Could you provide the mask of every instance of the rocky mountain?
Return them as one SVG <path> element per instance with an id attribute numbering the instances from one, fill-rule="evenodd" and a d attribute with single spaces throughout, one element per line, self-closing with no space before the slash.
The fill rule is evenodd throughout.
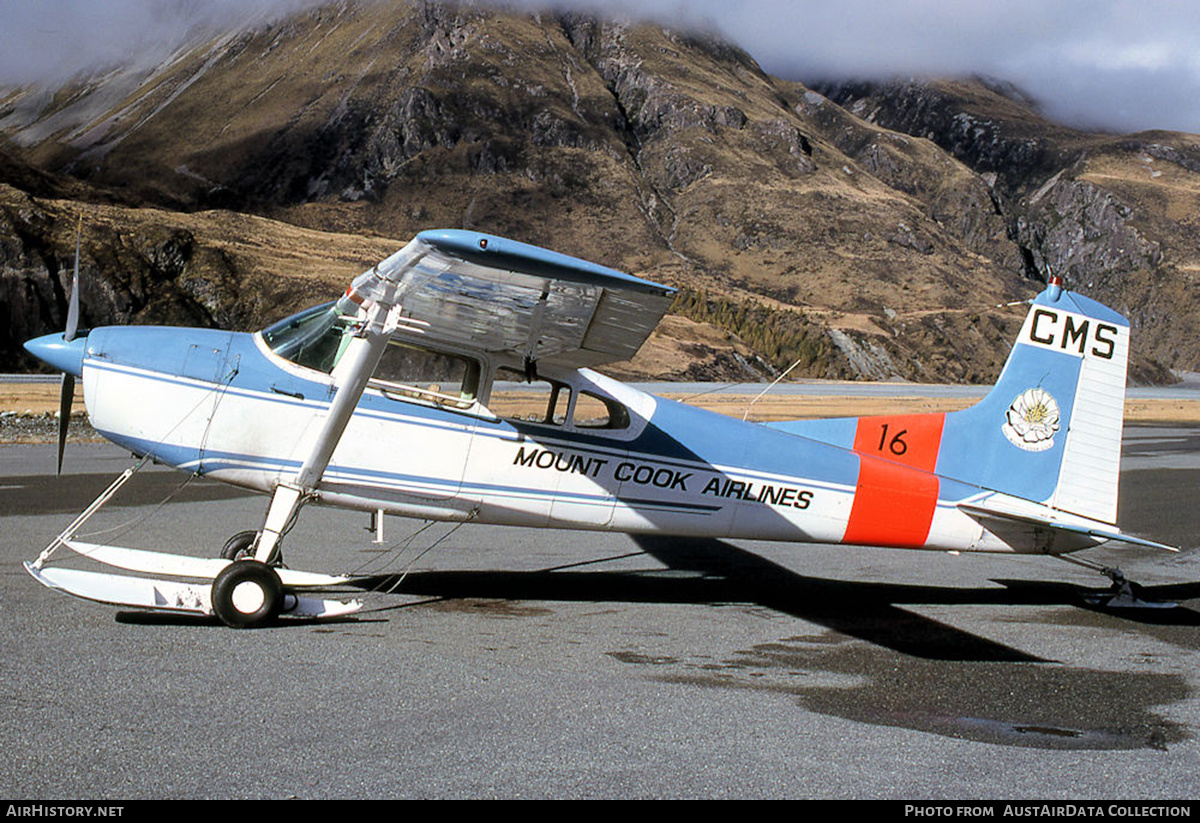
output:
<path id="1" fill-rule="evenodd" d="M 200 35 L 159 66 L 116 66 L 62 88 L 0 91 L 0 283 L 0 300 L 11 321 L 0 342 L 0 368 L 21 367 L 18 340 L 61 325 L 78 213 L 82 210 L 86 322 L 189 322 L 251 329 L 341 289 L 348 278 L 426 227 L 469 227 L 544 245 L 680 287 L 674 312 L 621 376 L 755 380 L 802 362 L 793 375 L 982 382 L 996 375 L 1024 311 L 1004 305 L 1032 296 L 1050 268 L 1132 316 L 1138 375 L 1163 379 L 1167 368 L 1200 369 L 1195 277 L 1199 138 L 1189 135 L 1088 136 L 1046 122 L 1018 95 L 978 81 L 809 87 L 765 74 L 748 53 L 710 36 L 565 14 L 518 14 L 481 7 L 399 1 L 332 4 L 269 24 Z"/>
<path id="2" fill-rule="evenodd" d="M 1052 271 L 1063 275 L 1071 286 L 1120 309 L 1142 333 L 1136 343 L 1141 356 L 1178 369 L 1196 370 L 1195 341 L 1200 341 L 1200 315 L 1197 311 L 1197 275 L 1200 267 L 1200 136 L 1160 131 L 1124 135 L 1088 134 L 1047 122 L 1039 116 L 1031 102 L 1013 88 L 979 79 L 968 82 L 906 80 L 887 83 L 842 83 L 820 86 L 823 92 L 851 112 L 881 126 L 929 139 L 991 182 L 998 204 L 1032 278 Z"/>

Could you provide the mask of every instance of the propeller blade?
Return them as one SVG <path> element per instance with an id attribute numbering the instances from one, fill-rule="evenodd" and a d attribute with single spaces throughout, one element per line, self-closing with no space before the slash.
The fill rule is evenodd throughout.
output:
<path id="1" fill-rule="evenodd" d="M 69 299 L 68 310 L 64 340 L 70 342 L 75 338 L 78 326 L 79 316 L 79 265 L 82 216 L 80 216 L 77 232 L 73 279 Z"/>
<path id="2" fill-rule="evenodd" d="M 75 378 L 71 373 L 64 373 L 61 381 L 58 428 L 58 444 L 56 474 L 61 475 L 62 465 L 74 396 Z M 69 298 L 66 325 L 63 337 L 64 341 L 69 342 L 74 340 L 77 333 L 79 318 L 79 273 L 82 215 L 80 215 L 77 225 L 76 244 L 73 278 Z"/>
<path id="3" fill-rule="evenodd" d="M 63 373 L 60 394 L 60 404 L 58 426 L 58 449 L 56 474 L 61 475 L 62 464 L 67 434 L 73 402 L 75 378 L 72 374 Z"/>

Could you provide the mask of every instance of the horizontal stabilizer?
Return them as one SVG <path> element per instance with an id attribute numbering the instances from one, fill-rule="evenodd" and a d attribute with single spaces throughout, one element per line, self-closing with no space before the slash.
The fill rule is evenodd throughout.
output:
<path id="1" fill-rule="evenodd" d="M 1135 537 L 1109 527 L 1071 524 L 1028 513 L 1020 513 L 994 508 L 968 504 L 957 504 L 960 510 L 980 520 L 994 519 L 1059 532 L 1093 538 L 1097 540 L 1112 540 L 1174 552 L 1178 552 L 1179 548 L 1141 538 Z"/>
<path id="2" fill-rule="evenodd" d="M 66 541 L 67 546 L 80 555 L 104 564 L 136 572 L 212 580 L 232 561 L 221 558 L 200 558 L 136 549 L 101 545 L 77 541 Z M 294 588 L 332 586 L 346 583 L 351 578 L 279 568 L 277 572 L 284 586 Z"/>
<path id="3" fill-rule="evenodd" d="M 158 611 L 179 612 L 210 616 L 214 614 L 211 601 L 211 585 L 205 584 L 185 583 L 95 572 L 59 567 L 37 569 L 26 561 L 25 569 L 43 585 L 82 599 L 103 603 Z M 362 600 L 340 601 L 307 597 L 287 596 L 283 615 L 302 617 L 338 617 L 357 612 L 363 605 Z"/>

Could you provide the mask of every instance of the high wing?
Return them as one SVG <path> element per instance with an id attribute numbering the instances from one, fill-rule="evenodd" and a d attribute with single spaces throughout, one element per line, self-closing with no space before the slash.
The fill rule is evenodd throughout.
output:
<path id="1" fill-rule="evenodd" d="M 402 249 L 355 279 L 346 295 L 357 302 L 368 300 L 402 307 L 402 316 L 426 323 L 425 336 L 436 341 L 494 353 L 507 352 L 529 363 L 537 361 L 572 368 L 594 366 L 633 357 L 670 305 L 676 290 L 609 268 L 513 240 L 462 230 L 422 231 Z"/>

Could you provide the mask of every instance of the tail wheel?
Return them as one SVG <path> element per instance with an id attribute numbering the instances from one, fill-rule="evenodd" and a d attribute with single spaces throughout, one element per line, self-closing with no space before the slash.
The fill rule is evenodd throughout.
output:
<path id="1" fill-rule="evenodd" d="M 261 533 L 252 529 L 235 533 L 225 544 L 220 553 L 221 558 L 231 560 L 253 559 L 255 542 Z M 270 566 L 278 566 L 281 562 L 281 552 L 280 545 L 278 542 L 267 562 Z"/>
<path id="2" fill-rule="evenodd" d="M 236 628 L 258 628 L 271 622 L 281 611 L 284 599 L 284 590 L 278 574 L 270 567 L 254 560 L 239 560 L 230 564 L 217 575 L 212 584 L 211 596 L 214 613 L 227 625 Z"/>

